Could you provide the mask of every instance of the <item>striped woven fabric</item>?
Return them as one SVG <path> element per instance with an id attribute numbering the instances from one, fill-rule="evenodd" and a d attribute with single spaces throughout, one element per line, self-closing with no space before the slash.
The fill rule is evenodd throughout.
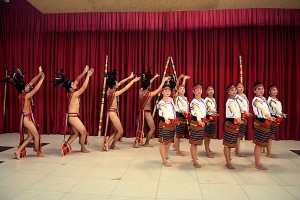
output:
<path id="1" fill-rule="evenodd" d="M 198 122 L 194 120 L 191 120 L 190 125 L 190 130 L 189 128 L 190 134 L 190 136 L 189 143 L 195 145 L 202 145 L 203 143 L 204 134 L 205 132 L 204 127 L 200 126 Z"/>
<path id="2" fill-rule="evenodd" d="M 179 116 L 177 117 L 178 121 L 178 124 L 176 126 L 176 137 L 179 138 L 184 138 L 184 136 L 186 128 L 186 120 L 183 116 Z"/>
<path id="3" fill-rule="evenodd" d="M 232 148 L 236 147 L 237 141 L 237 139 L 239 135 L 239 131 L 240 125 L 232 123 L 233 122 L 227 121 L 226 121 L 224 125 L 224 134 L 223 145 L 228 147 Z"/>
<path id="4" fill-rule="evenodd" d="M 176 128 L 175 124 L 166 124 L 165 122 L 161 121 L 159 123 L 159 132 L 158 141 L 165 144 L 166 145 L 170 143 L 173 143 L 174 141 L 175 130 Z"/>
<path id="5" fill-rule="evenodd" d="M 265 124 L 265 123 L 260 121 L 256 119 L 254 121 L 253 127 L 254 125 L 254 136 L 253 143 L 254 143 L 260 146 L 265 147 L 267 146 L 269 139 L 270 125 Z"/>

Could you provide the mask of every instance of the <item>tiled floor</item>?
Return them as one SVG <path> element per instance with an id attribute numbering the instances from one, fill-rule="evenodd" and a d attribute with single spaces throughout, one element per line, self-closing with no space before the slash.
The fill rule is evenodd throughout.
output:
<path id="1" fill-rule="evenodd" d="M 184 157 L 175 156 L 173 149 L 169 154 L 172 167 L 168 168 L 161 165 L 161 159 L 159 153 L 157 140 L 151 141 L 155 148 L 132 148 L 133 139 L 123 139 L 123 143 L 119 144 L 120 150 L 105 152 L 100 151 L 103 138 L 90 137 L 90 154 L 83 154 L 79 152 L 79 145 L 77 141 L 73 144 L 73 150 L 68 156 L 62 157 L 60 151 L 62 136 L 56 135 L 44 135 L 43 142 L 48 143 L 43 149 L 46 156 L 42 158 L 37 158 L 31 148 L 27 148 L 27 157 L 20 160 L 12 159 L 15 148 L 5 150 L 0 153 L 0 199 L 6 200 L 13 199 L 36 199 L 40 200 L 53 199 L 71 200 L 78 199 L 139 200 L 203 199 L 207 200 L 211 199 L 216 200 L 220 199 L 237 200 L 247 199 L 256 200 L 279 200 L 300 199 L 300 156 L 288 150 L 300 150 L 300 141 L 273 141 L 273 148 L 277 159 L 262 157 L 262 162 L 270 170 L 264 171 L 259 171 L 254 168 L 253 145 L 251 140 L 241 144 L 241 149 L 248 157 L 240 158 L 232 155 L 233 163 L 235 170 L 229 170 L 224 167 L 225 162 L 222 151 L 222 140 L 212 140 L 211 149 L 216 153 L 215 158 L 206 158 L 202 146 L 198 148 L 199 161 L 203 168 L 196 169 L 192 166 L 187 139 L 181 141 L 181 149 L 188 155 Z M 15 147 L 18 142 L 18 134 L 0 134 L 0 146 Z"/>

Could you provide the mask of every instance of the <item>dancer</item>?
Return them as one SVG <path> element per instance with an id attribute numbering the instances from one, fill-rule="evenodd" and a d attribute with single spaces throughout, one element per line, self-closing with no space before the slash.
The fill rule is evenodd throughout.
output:
<path id="1" fill-rule="evenodd" d="M 104 151 L 108 151 L 108 148 L 110 141 L 114 140 L 109 148 L 115 150 L 120 149 L 116 146 L 116 142 L 120 140 L 123 134 L 123 127 L 120 121 L 119 116 L 119 111 L 117 105 L 117 97 L 118 97 L 130 88 L 133 84 L 134 83 L 140 80 L 140 77 L 133 77 L 135 76 L 132 71 L 129 77 L 123 80 L 118 83 L 116 80 L 116 70 L 111 71 L 113 72 L 108 72 L 107 75 L 107 84 L 109 87 L 107 91 L 107 113 L 106 122 L 105 135 L 104 144 L 102 150 Z M 114 131 L 109 137 L 106 141 L 106 138 L 109 120 L 111 120 L 112 127 Z M 117 88 L 128 80 L 133 78 L 135 78 L 129 82 L 126 86 L 118 91 L 116 91 L 116 87 Z"/>
<path id="2" fill-rule="evenodd" d="M 174 138 L 174 144 L 173 146 L 176 152 L 176 155 L 182 156 L 186 156 L 185 155 L 180 149 L 180 139 L 185 137 L 185 131 L 187 128 L 187 122 L 189 115 L 189 103 L 187 97 L 184 96 L 185 92 L 185 88 L 186 80 L 190 79 L 190 77 L 186 75 L 183 74 L 178 78 L 177 83 L 177 94 L 175 97 L 175 106 L 176 116 L 178 120 L 178 124 L 176 126 L 176 132 Z M 180 80 L 183 79 L 181 86 L 180 84 Z"/>
<path id="3" fill-rule="evenodd" d="M 26 151 L 25 146 L 33 139 L 34 143 L 33 150 L 37 152 L 37 157 L 43 157 L 44 155 L 42 152 L 41 142 L 41 138 L 40 134 L 38 130 L 38 126 L 34 120 L 33 109 L 33 98 L 34 94 L 38 91 L 41 86 L 43 82 L 45 77 L 41 67 L 39 67 L 39 74 L 31 80 L 31 82 L 27 84 L 24 81 L 24 75 L 17 67 L 14 72 L 10 72 L 7 77 L 4 81 L 14 85 L 19 93 L 19 99 L 20 107 L 22 111 L 20 122 L 20 130 L 19 128 L 20 136 L 20 141 L 19 146 L 15 152 L 14 151 L 15 157 L 18 161 L 21 157 L 26 157 Z M 24 141 L 24 134 L 27 132 L 28 136 Z M 39 80 L 39 81 L 35 87 L 32 86 Z"/>
<path id="4" fill-rule="evenodd" d="M 162 160 L 164 166 L 169 167 L 171 167 L 171 165 L 168 161 L 167 162 L 169 149 L 171 144 L 174 140 L 175 130 L 177 122 L 176 116 L 175 107 L 173 100 L 170 96 L 173 88 L 172 87 L 169 83 L 165 83 L 162 89 L 162 93 L 163 97 L 159 102 L 157 105 L 158 112 L 159 116 L 159 137 L 158 139 L 160 143 L 159 149 Z"/>
<path id="5" fill-rule="evenodd" d="M 204 143 L 205 147 L 206 155 L 208 158 L 213 158 L 214 156 L 210 148 L 210 144 L 211 138 L 215 138 L 216 133 L 215 132 L 217 121 L 218 114 L 217 113 L 217 106 L 216 101 L 213 97 L 214 93 L 214 89 L 212 85 L 208 85 L 206 88 L 206 92 L 207 96 L 204 101 L 206 102 L 207 108 L 207 116 L 206 114 L 207 122 L 208 122 L 206 126 L 205 125 Z"/>
<path id="6" fill-rule="evenodd" d="M 269 110 L 272 117 L 276 118 L 276 120 L 274 121 L 272 121 L 272 123 L 270 127 L 270 131 L 269 140 L 267 148 L 267 157 L 271 158 L 275 158 L 275 157 L 272 153 L 271 149 L 272 145 L 272 140 L 274 140 L 275 139 L 278 127 L 282 119 L 282 118 L 286 118 L 287 114 L 284 114 L 282 111 L 282 105 L 281 103 L 276 97 L 278 93 L 278 90 L 276 86 L 274 85 L 270 85 L 268 89 L 269 92 L 269 96 L 267 101 L 269 106 Z"/>
<path id="7" fill-rule="evenodd" d="M 256 117 L 253 124 L 254 132 L 254 138 L 253 143 L 255 143 L 254 153 L 255 157 L 255 168 L 259 169 L 260 170 L 267 170 L 267 168 L 262 165 L 260 160 L 262 147 L 266 147 L 268 146 L 270 127 L 271 124 L 274 119 L 270 114 L 268 104 L 264 96 L 264 87 L 262 83 L 260 82 L 255 82 L 254 85 L 254 92 L 256 96 L 253 98 L 252 103 L 253 110 Z"/>
<path id="8" fill-rule="evenodd" d="M 202 94 L 202 84 L 198 83 L 195 83 L 193 87 L 193 92 L 195 96 L 193 100 L 190 102 L 190 106 L 192 117 L 190 123 L 190 127 L 189 132 L 190 130 L 190 136 L 189 143 L 191 144 L 190 149 L 193 161 L 193 165 L 196 169 L 201 167 L 199 163 L 198 164 L 197 153 L 197 146 L 203 144 L 204 133 L 206 120 L 206 116 L 207 108 L 204 99 L 203 100 L 201 96 Z"/>
<path id="9" fill-rule="evenodd" d="M 156 74 L 152 79 L 152 75 L 149 69 L 148 72 L 144 73 L 142 76 L 142 87 L 139 92 L 139 115 L 138 128 L 136 133 L 136 137 L 134 147 L 137 148 L 139 144 L 139 143 L 143 144 L 144 132 L 144 122 L 146 121 L 147 124 L 150 130 L 149 131 L 147 135 L 146 141 L 144 145 L 146 147 L 153 147 L 149 142 L 152 137 L 154 132 L 155 132 L 155 126 L 154 121 L 151 114 L 151 101 L 153 97 L 157 95 L 161 91 L 164 84 L 171 77 L 164 77 L 159 88 L 154 91 L 150 92 L 149 90 L 151 87 L 151 83 L 160 75 Z"/>
<path id="10" fill-rule="evenodd" d="M 248 122 L 248 117 L 252 116 L 251 112 L 250 114 L 249 111 L 249 102 L 246 95 L 244 93 L 244 88 L 243 83 L 239 82 L 236 86 L 237 90 L 237 96 L 236 94 L 237 101 L 240 107 L 242 122 L 244 122 L 240 124 L 240 129 L 236 147 L 235 148 L 235 155 L 239 157 L 244 157 L 245 155 L 240 152 L 240 144 L 241 138 L 244 138 L 245 136 L 246 131 Z"/>
<path id="11" fill-rule="evenodd" d="M 227 86 L 227 93 L 229 97 L 226 103 L 226 120 L 224 124 L 224 137 L 223 141 L 224 149 L 224 156 L 226 160 L 226 164 L 225 166 L 229 169 L 235 169 L 235 168 L 231 163 L 231 156 L 230 154 L 231 148 L 235 148 L 236 146 L 239 132 L 240 124 L 242 124 L 241 117 L 240 107 L 239 106 L 236 97 L 237 91 L 235 85 L 231 84 Z"/>
<path id="12" fill-rule="evenodd" d="M 70 81 L 63 72 L 56 75 L 55 82 L 55 86 L 61 86 L 65 88 L 67 92 L 68 110 L 66 114 L 65 125 L 66 123 L 65 132 L 66 135 L 67 127 L 69 124 L 69 127 L 73 133 L 70 136 L 66 142 L 65 139 L 65 134 L 64 139 L 62 147 L 62 155 L 67 155 L 72 148 L 71 145 L 78 135 L 79 137 L 79 142 L 81 146 L 81 152 L 86 153 L 91 152 L 84 146 L 88 143 L 87 138 L 89 134 L 86 129 L 83 123 L 79 117 L 80 99 L 80 95 L 85 91 L 88 85 L 90 78 L 94 72 L 93 68 L 89 69 L 87 65 L 81 75 L 80 74 L 74 82 Z M 83 84 L 79 90 L 77 87 L 78 82 L 82 79 L 85 74 L 87 75 Z"/>

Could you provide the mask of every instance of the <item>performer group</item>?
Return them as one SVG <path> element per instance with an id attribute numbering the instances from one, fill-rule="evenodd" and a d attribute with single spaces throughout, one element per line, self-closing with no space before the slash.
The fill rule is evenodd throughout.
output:
<path id="1" fill-rule="evenodd" d="M 119 115 L 118 98 L 135 83 L 141 80 L 142 86 L 139 91 L 138 118 L 138 123 L 133 147 L 138 148 L 142 146 L 147 147 L 153 147 L 150 143 L 153 138 L 156 127 L 158 128 L 159 153 L 162 159 L 162 164 L 167 167 L 171 166 L 168 154 L 172 144 L 177 156 L 187 156 L 180 149 L 180 139 L 189 138 L 191 158 L 195 168 L 200 168 L 201 166 L 197 157 L 197 147 L 203 144 L 207 158 L 213 158 L 215 153 L 210 150 L 210 140 L 216 137 L 216 125 L 220 117 L 217 111 L 217 105 L 214 96 L 214 88 L 212 84 L 205 87 L 200 83 L 194 83 L 192 90 L 194 97 L 190 103 L 185 95 L 185 84 L 191 77 L 183 74 L 176 78 L 176 72 L 166 75 L 166 68 L 158 88 L 151 89 L 151 83 L 161 75 L 152 75 L 150 69 L 140 75 L 132 73 L 123 80 L 117 82 L 117 71 L 105 72 L 105 78 L 108 88 L 106 92 L 106 112 L 105 133 L 102 151 L 106 151 L 119 149 L 116 142 L 121 141 L 123 134 L 123 127 Z M 268 89 L 269 96 L 267 100 L 264 96 L 265 88 L 261 82 L 254 82 L 253 89 L 255 96 L 251 103 L 254 114 L 254 146 L 255 167 L 260 170 L 267 170 L 260 160 L 262 148 L 267 147 L 267 157 L 273 157 L 271 146 L 281 120 L 287 116 L 282 111 L 282 104 L 276 97 L 279 91 L 275 85 L 270 85 Z M 27 84 L 24 80 L 25 76 L 21 70 L 17 68 L 7 74 L 5 82 L 13 84 L 19 93 L 19 99 L 21 114 L 19 131 L 20 135 L 19 145 L 14 153 L 16 160 L 26 156 L 26 146 L 32 139 L 34 143 L 33 150 L 37 152 L 37 156 L 43 157 L 41 138 L 38 126 L 34 119 L 33 110 L 33 97 L 43 83 L 45 76 L 40 66 L 39 73 Z M 82 73 L 72 82 L 63 71 L 57 73 L 54 81 L 56 86 L 62 86 L 67 91 L 67 108 L 65 116 L 64 140 L 62 146 L 62 155 L 67 155 L 72 149 L 71 145 L 78 136 L 81 147 L 81 152 L 86 153 L 91 152 L 86 148 L 89 134 L 79 116 L 80 102 L 80 96 L 86 89 L 95 69 L 86 66 Z M 245 137 L 245 133 L 248 125 L 248 117 L 253 116 L 249 111 L 249 102 L 244 92 L 244 84 L 240 82 L 235 85 L 230 83 L 226 88 L 227 96 L 225 122 L 223 126 L 224 132 L 223 144 L 224 148 L 225 166 L 229 169 L 235 169 L 232 163 L 231 149 L 234 148 L 236 156 L 245 156 L 240 150 L 240 140 Z M 156 126 L 153 118 L 151 102 L 154 96 L 162 97 L 157 102 L 154 108 L 158 110 L 158 122 Z M 80 88 L 76 86 L 84 76 L 85 80 Z M 204 89 L 207 97 L 201 97 Z M 109 125 L 113 131 L 109 135 Z M 123 88 L 119 87 L 130 80 Z M 66 139 L 67 131 L 71 135 Z M 24 136 L 25 132 L 28 136 L 25 140 Z"/>

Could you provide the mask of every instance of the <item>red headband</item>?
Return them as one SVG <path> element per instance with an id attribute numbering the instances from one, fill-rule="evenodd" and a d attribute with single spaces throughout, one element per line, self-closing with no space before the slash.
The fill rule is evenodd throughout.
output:
<path id="1" fill-rule="evenodd" d="M 198 88 L 201 88 L 202 90 L 202 86 L 200 85 L 196 85 L 198 86 L 194 86 L 193 89 L 194 90 Z"/>
<path id="2" fill-rule="evenodd" d="M 263 87 L 263 84 L 259 84 L 259 85 L 254 86 L 254 90 L 255 90 L 259 87 Z"/>
<path id="3" fill-rule="evenodd" d="M 269 88 L 269 92 L 270 91 L 275 88 L 277 89 L 277 87 L 275 86 L 271 86 L 273 87 Z"/>
<path id="4" fill-rule="evenodd" d="M 227 92 L 234 88 L 235 88 L 237 87 L 233 85 L 227 89 Z"/>
<path id="5" fill-rule="evenodd" d="M 237 87 L 241 85 L 242 87 L 243 85 L 243 83 L 239 83 L 235 86 Z"/>
<path id="6" fill-rule="evenodd" d="M 161 89 L 163 90 L 167 90 L 167 89 L 171 90 L 172 89 L 168 86 Z"/>

